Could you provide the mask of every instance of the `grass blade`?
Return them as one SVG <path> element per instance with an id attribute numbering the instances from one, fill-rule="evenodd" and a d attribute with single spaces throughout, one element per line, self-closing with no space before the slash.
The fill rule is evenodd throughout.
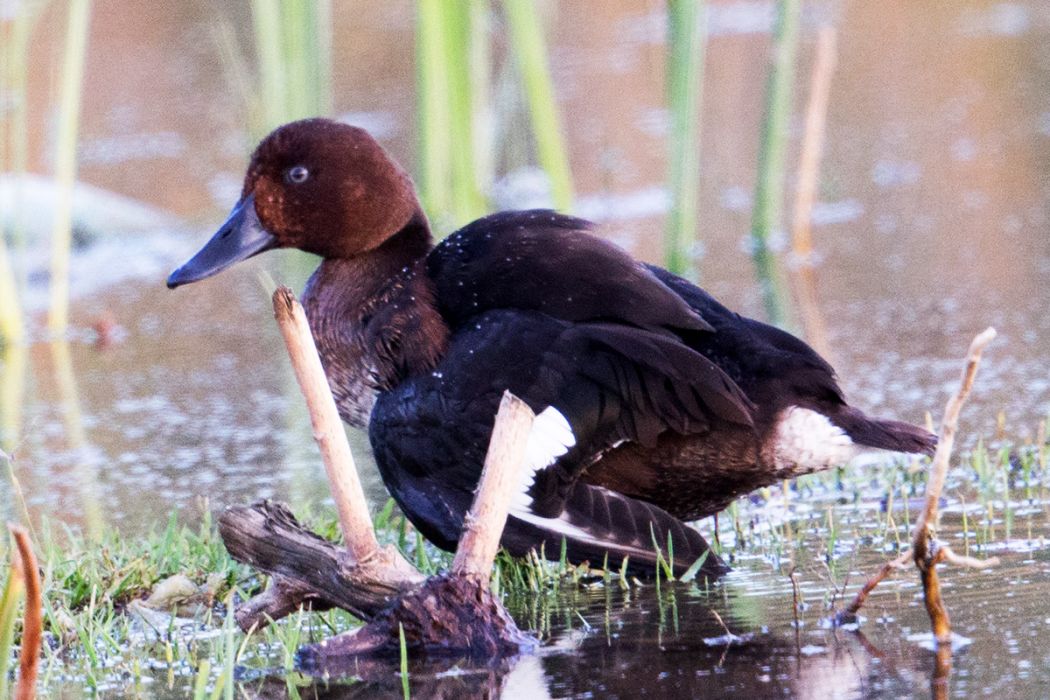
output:
<path id="1" fill-rule="evenodd" d="M 399 623 L 399 641 L 400 663 L 400 673 L 402 686 L 403 698 L 407 700 L 411 697 L 409 682 L 407 645 L 402 623 Z"/>

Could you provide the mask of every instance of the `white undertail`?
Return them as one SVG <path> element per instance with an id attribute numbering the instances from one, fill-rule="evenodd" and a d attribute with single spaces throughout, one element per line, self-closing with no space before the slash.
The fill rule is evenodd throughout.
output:
<path id="1" fill-rule="evenodd" d="M 781 476 L 796 476 L 822 470 L 847 463 L 866 448 L 857 445 L 842 428 L 834 424 L 824 415 L 816 411 L 796 406 L 792 406 L 781 413 L 776 426 L 773 445 L 775 466 Z"/>

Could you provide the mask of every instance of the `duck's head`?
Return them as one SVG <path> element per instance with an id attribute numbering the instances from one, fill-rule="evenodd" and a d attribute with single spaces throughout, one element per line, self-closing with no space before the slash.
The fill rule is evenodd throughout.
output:
<path id="1" fill-rule="evenodd" d="M 256 147 L 246 174 L 241 196 L 226 221 L 198 253 L 168 276 L 167 285 L 172 288 L 212 276 L 235 263 L 274 248 L 296 248 L 328 258 L 350 258 L 376 248 L 419 214 L 420 209 L 410 177 L 365 130 L 319 117 L 290 123 L 273 131 Z"/>

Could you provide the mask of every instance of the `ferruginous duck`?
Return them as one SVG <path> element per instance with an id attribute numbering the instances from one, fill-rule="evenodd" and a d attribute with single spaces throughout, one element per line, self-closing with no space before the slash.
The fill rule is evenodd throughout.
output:
<path id="1" fill-rule="evenodd" d="M 545 210 L 500 212 L 475 221 L 435 245 L 410 177 L 365 130 L 324 119 L 308 119 L 281 126 L 262 141 L 251 158 L 240 199 L 221 228 L 192 259 L 169 275 L 169 288 L 202 280 L 241 260 L 274 248 L 300 248 L 323 258 L 301 296 L 340 415 L 351 425 L 366 427 L 383 481 L 406 516 L 427 539 L 446 550 L 455 546 L 476 487 L 500 397 L 509 388 L 538 414 L 501 544 L 514 555 L 533 549 L 558 558 L 564 541 L 568 559 L 618 567 L 625 557 L 634 571 L 653 571 L 659 546 L 681 573 L 710 549 L 700 533 L 684 523 L 716 513 L 742 494 L 777 481 L 844 464 L 860 451 L 873 449 L 930 454 L 936 437 L 910 424 L 870 418 L 846 402 L 830 365 L 802 341 L 783 331 L 732 312 L 700 288 L 658 267 L 641 263 L 592 233 L 591 222 Z M 717 576 L 726 566 L 711 553 L 701 571 Z"/>

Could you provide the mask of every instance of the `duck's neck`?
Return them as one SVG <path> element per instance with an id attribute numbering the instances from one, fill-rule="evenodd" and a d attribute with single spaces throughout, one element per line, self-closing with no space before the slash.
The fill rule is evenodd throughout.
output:
<path id="1" fill-rule="evenodd" d="M 433 286 L 426 274 L 425 258 L 432 245 L 426 219 L 419 213 L 402 229 L 378 248 L 352 258 L 323 260 L 309 281 L 303 295 L 303 303 L 320 356 L 341 416 L 351 425 L 366 426 L 377 391 L 394 387 L 406 377 L 432 369 L 443 355 L 447 344 L 448 329 L 437 309 Z"/>

